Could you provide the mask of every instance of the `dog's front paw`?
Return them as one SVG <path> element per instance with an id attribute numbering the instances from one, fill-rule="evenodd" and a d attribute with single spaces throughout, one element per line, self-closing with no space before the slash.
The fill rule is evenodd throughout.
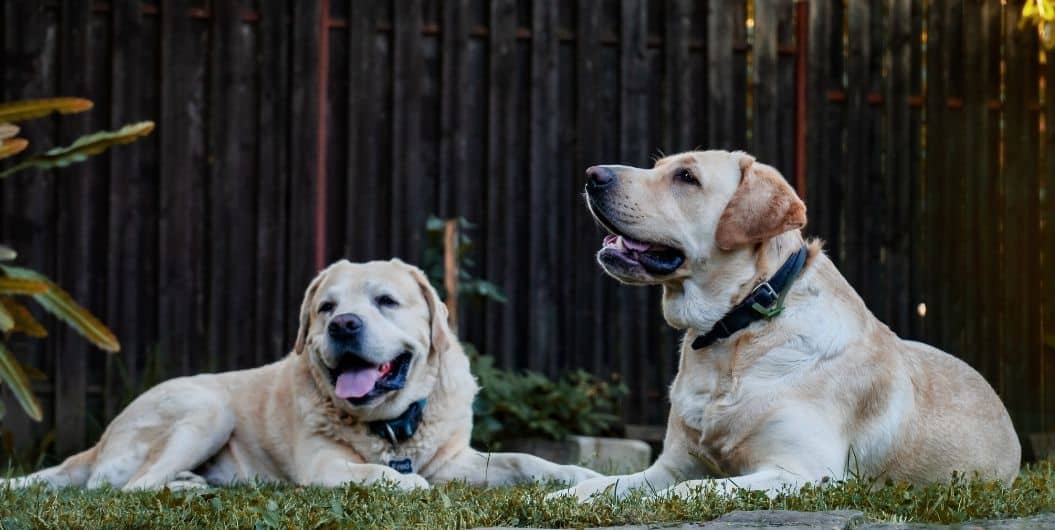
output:
<path id="1" fill-rule="evenodd" d="M 573 487 L 550 493 L 546 496 L 545 500 L 556 500 L 569 497 L 576 499 L 580 503 L 591 501 L 595 496 L 610 495 L 617 495 L 617 482 L 611 477 L 600 476 L 583 481 Z"/>
<path id="2" fill-rule="evenodd" d="M 430 484 L 421 475 L 415 474 L 400 474 L 393 479 L 399 489 L 407 491 L 417 489 L 430 489 Z"/>

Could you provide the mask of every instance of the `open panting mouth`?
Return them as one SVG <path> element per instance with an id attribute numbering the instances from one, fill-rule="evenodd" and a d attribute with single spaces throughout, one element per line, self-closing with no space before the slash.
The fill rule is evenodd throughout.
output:
<path id="1" fill-rule="evenodd" d="M 614 229 L 613 224 L 603 217 L 601 213 L 593 209 L 595 215 L 600 223 L 610 233 L 604 237 L 601 253 L 601 258 L 616 259 L 630 266 L 638 265 L 653 276 L 666 276 L 674 273 L 684 261 L 684 254 L 678 249 L 665 245 L 637 240 L 625 235 Z"/>
<path id="2" fill-rule="evenodd" d="M 390 391 L 401 389 L 406 383 L 407 374 L 412 356 L 409 352 L 404 353 L 392 360 L 381 364 L 374 364 L 350 352 L 343 355 L 337 367 L 330 370 L 330 375 L 337 397 L 347 400 L 353 404 L 364 404 Z"/>

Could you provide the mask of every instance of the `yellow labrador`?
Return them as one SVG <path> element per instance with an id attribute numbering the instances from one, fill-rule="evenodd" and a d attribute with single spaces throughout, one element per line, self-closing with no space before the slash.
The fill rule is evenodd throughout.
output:
<path id="1" fill-rule="evenodd" d="M 469 447 L 472 422 L 472 403 L 478 388 L 460 343 L 448 327 L 446 309 L 420 270 L 397 260 L 356 264 L 340 260 L 314 278 L 304 295 L 295 350 L 280 361 L 256 369 L 178 378 L 158 385 L 137 398 L 107 428 L 97 445 L 54 467 L 7 482 L 16 487 L 38 482 L 56 486 L 111 486 L 126 489 L 203 486 L 258 480 L 329 486 L 389 480 L 403 488 L 424 488 L 436 481 L 463 480 L 475 484 L 505 484 L 536 479 L 555 479 L 572 483 L 601 475 L 577 466 L 561 466 L 527 454 L 482 454 Z"/>
<path id="2" fill-rule="evenodd" d="M 608 274 L 627 284 L 662 284 L 664 318 L 673 327 L 685 330 L 678 373 L 670 390 L 671 406 L 663 452 L 654 465 L 639 474 L 591 479 L 556 494 L 586 499 L 600 491 L 622 496 L 634 487 L 683 495 L 705 487 L 728 491 L 737 488 L 777 491 L 852 475 L 917 483 L 949 480 L 954 472 L 1011 482 L 1020 466 L 1020 445 L 1008 414 L 995 392 L 977 372 L 955 357 L 924 344 L 902 340 L 875 317 L 815 242 L 805 242 L 799 229 L 807 223 L 804 204 L 776 170 L 741 152 L 708 151 L 683 153 L 662 159 L 651 170 L 616 165 L 589 168 L 586 198 L 593 216 L 610 232 L 597 259 Z"/>

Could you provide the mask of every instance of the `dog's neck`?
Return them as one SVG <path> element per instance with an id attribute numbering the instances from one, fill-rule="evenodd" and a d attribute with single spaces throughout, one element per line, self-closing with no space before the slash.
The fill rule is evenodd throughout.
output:
<path id="1" fill-rule="evenodd" d="M 702 267 L 700 272 L 679 282 L 664 285 L 663 304 L 664 316 L 669 325 L 677 329 L 692 329 L 705 334 L 761 282 L 771 275 L 793 254 L 800 248 L 804 242 L 800 232 L 795 229 L 756 246 L 723 253 L 714 257 Z"/>

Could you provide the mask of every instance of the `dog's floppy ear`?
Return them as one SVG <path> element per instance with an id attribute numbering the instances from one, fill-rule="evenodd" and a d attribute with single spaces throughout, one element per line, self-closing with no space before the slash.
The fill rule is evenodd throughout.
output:
<path id="1" fill-rule="evenodd" d="M 294 347 L 294 351 L 298 354 L 302 354 L 306 345 L 308 329 L 309 330 L 313 313 L 313 302 L 319 287 L 326 277 L 332 267 L 332 265 L 319 272 L 317 276 L 311 281 L 305 292 L 300 311 L 299 322 L 299 326 Z"/>
<path id="2" fill-rule="evenodd" d="M 421 269 L 406 263 L 397 258 L 392 261 L 405 267 L 418 285 L 425 300 L 429 311 L 430 329 L 430 356 L 447 350 L 453 341 L 457 341 L 448 323 L 448 309 Z"/>
<path id="3" fill-rule="evenodd" d="M 739 163 L 742 174 L 740 184 L 721 215 L 715 235 L 718 247 L 723 250 L 729 250 L 760 242 L 785 232 L 806 226 L 806 206 L 776 168 L 756 162 L 750 155 L 743 155 Z"/>

